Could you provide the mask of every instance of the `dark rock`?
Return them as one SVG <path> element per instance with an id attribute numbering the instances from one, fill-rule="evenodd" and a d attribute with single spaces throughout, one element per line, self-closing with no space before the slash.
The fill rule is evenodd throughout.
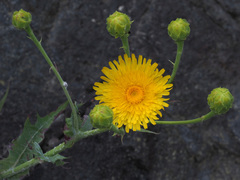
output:
<path id="1" fill-rule="evenodd" d="M 199 1 L 195 0 L 181 1 L 174 0 L 164 1 L 151 0 L 125 1 L 96 0 L 92 1 L 53 1 L 41 0 L 23 1 L 17 0 L 11 1 L 5 0 L 0 2 L 0 35 L 1 39 L 0 48 L 0 95 L 1 97 L 10 81 L 10 91 L 7 101 L 0 115 L 1 123 L 0 129 L 1 155 L 5 158 L 11 141 L 17 137 L 22 130 L 24 122 L 28 116 L 34 122 L 37 112 L 43 116 L 53 111 L 66 100 L 61 88 L 46 62 L 31 41 L 27 37 L 25 32 L 14 29 L 11 24 L 11 16 L 14 11 L 22 8 L 27 11 L 31 12 L 33 18 L 32 27 L 37 37 L 42 39 L 42 44 L 54 62 L 63 78 L 68 84 L 68 88 L 74 101 L 86 103 L 80 113 L 87 114 L 95 104 L 93 86 L 94 82 L 100 81 L 101 68 L 108 65 L 108 61 L 115 59 L 123 53 L 120 40 L 112 38 L 106 30 L 105 19 L 117 9 L 128 14 L 134 21 L 129 39 L 131 51 L 137 55 L 142 55 L 158 63 L 160 68 L 166 68 L 166 74 L 171 74 L 172 66 L 168 60 L 175 60 L 176 46 L 167 33 L 167 26 L 170 22 L 178 17 L 186 18 L 190 22 L 191 32 L 185 43 L 184 51 L 171 95 L 170 106 L 163 114 L 165 120 L 179 120 L 195 118 L 207 113 L 209 109 L 207 105 L 207 97 L 213 88 L 220 87 L 227 87 L 235 98 L 233 107 L 227 114 L 215 117 L 210 120 L 198 124 L 190 125 L 172 126 L 168 125 L 150 126 L 150 129 L 161 133 L 159 135 L 136 133 L 130 133 L 125 136 L 122 144 L 120 138 L 107 133 L 81 140 L 72 148 L 61 154 L 70 158 L 63 167 L 57 167 L 49 163 L 38 165 L 32 169 L 29 176 L 24 178 L 37 180 L 44 179 L 151 179 L 189 180 L 196 179 L 204 180 L 213 179 L 240 179 L 239 167 L 240 163 L 240 121 L 239 117 L 240 105 L 240 70 L 239 32 L 240 26 L 240 3 L 236 0 L 207 0 Z M 42 146 L 46 150 L 54 144 L 63 140 L 60 123 L 55 126 L 58 130 L 50 129 Z"/>

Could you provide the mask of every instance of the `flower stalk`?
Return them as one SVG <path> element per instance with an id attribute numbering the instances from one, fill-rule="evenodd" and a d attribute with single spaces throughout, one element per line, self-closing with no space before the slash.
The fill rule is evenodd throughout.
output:
<path id="1" fill-rule="evenodd" d="M 156 121 L 155 120 L 156 124 L 161 124 L 172 125 L 176 125 L 189 124 L 198 123 L 211 118 L 216 115 L 213 111 L 211 111 L 205 115 L 201 116 L 201 117 L 190 120 L 174 121 Z"/>
<path id="2" fill-rule="evenodd" d="M 177 47 L 177 52 L 175 61 L 173 69 L 171 76 L 171 77 L 168 82 L 168 84 L 171 84 L 173 81 L 176 75 L 178 69 L 182 54 L 184 45 L 184 41 L 178 41 L 177 43 L 176 41 Z"/>
<path id="3" fill-rule="evenodd" d="M 129 58 L 130 56 L 130 52 L 128 40 L 129 33 L 131 26 L 131 25 L 133 21 L 130 21 L 130 18 L 126 14 L 116 11 L 114 13 L 107 18 L 107 29 L 110 34 L 116 38 L 120 37 L 121 41 L 122 41 L 123 47 L 125 54 L 127 54 Z"/>
<path id="4" fill-rule="evenodd" d="M 57 78 L 60 83 L 61 86 L 66 96 L 72 110 L 73 116 L 73 121 L 72 123 L 74 128 L 73 128 L 75 132 L 73 133 L 76 134 L 79 128 L 78 122 L 78 118 L 77 114 L 76 109 L 71 98 L 64 81 L 63 80 L 61 76 L 55 67 L 45 51 L 40 42 L 36 37 L 33 32 L 29 24 L 24 30 L 27 32 L 30 38 L 34 43 L 42 54 L 49 65 L 52 71 L 53 71 Z"/>
<path id="5" fill-rule="evenodd" d="M 129 55 L 127 56 L 130 57 L 130 51 L 128 39 L 128 34 L 124 34 L 126 35 L 120 37 L 120 38 L 122 42 L 123 46 L 122 48 L 124 49 L 125 54 Z"/>
<path id="6" fill-rule="evenodd" d="M 190 28 L 189 24 L 186 19 L 178 18 L 175 20 L 170 22 L 170 23 L 168 26 L 168 33 L 169 35 L 174 41 L 177 45 L 177 52 L 175 61 L 171 77 L 168 82 L 168 84 L 171 84 L 173 81 L 175 76 L 178 69 L 178 68 L 183 50 L 184 42 L 189 35 L 190 33 Z"/>

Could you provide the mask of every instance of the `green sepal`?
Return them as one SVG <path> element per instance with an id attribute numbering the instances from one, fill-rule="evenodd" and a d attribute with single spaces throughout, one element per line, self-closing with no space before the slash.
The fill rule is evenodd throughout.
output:
<path id="1" fill-rule="evenodd" d="M 0 111 L 1 111 L 4 104 L 7 98 L 9 90 L 9 85 L 3 97 L 0 102 Z"/>
<path id="2" fill-rule="evenodd" d="M 57 110 L 44 117 L 39 117 L 41 116 L 37 115 L 37 120 L 35 124 L 33 126 L 30 122 L 28 118 L 24 124 L 24 128 L 21 135 L 14 141 L 13 140 L 13 145 L 11 151 L 10 149 L 9 154 L 7 158 L 1 160 L 0 163 L 0 173 L 6 170 L 15 168 L 17 166 L 33 158 L 34 154 L 33 146 L 35 142 L 39 143 L 43 140 L 45 131 L 51 124 L 57 115 L 61 112 L 67 108 L 68 102 L 62 104 Z M 24 175 L 28 174 L 29 170 L 26 170 L 24 173 L 22 172 L 16 175 L 13 176 L 18 178 Z"/>
<path id="3" fill-rule="evenodd" d="M 159 134 L 159 133 L 148 130 L 144 129 L 139 129 L 141 130 L 137 130 L 137 132 L 148 133 L 155 134 L 155 135 Z"/>
<path id="4" fill-rule="evenodd" d="M 111 128 L 109 129 L 111 130 L 115 133 L 111 136 L 121 136 L 121 141 L 123 144 L 123 140 L 125 133 L 125 131 L 123 127 L 119 128 L 116 126 L 112 124 Z"/>
<path id="5" fill-rule="evenodd" d="M 111 125 L 110 130 L 114 132 L 113 136 L 117 136 L 115 135 L 121 136 L 121 141 L 123 144 L 123 140 L 125 133 L 125 131 L 123 127 L 119 128 L 116 126 L 112 124 L 112 127 Z"/>
<path id="6" fill-rule="evenodd" d="M 39 158 L 41 160 L 46 162 L 50 162 L 57 165 L 62 165 L 64 164 L 63 160 L 67 158 L 63 156 L 62 156 L 58 154 L 57 154 L 53 156 L 45 156 L 41 148 L 38 143 L 34 142 L 33 147 L 33 152 L 35 156 L 35 158 Z"/>

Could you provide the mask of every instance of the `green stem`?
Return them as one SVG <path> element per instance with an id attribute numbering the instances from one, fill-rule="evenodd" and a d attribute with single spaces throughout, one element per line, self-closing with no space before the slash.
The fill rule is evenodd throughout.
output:
<path id="1" fill-rule="evenodd" d="M 204 115 L 199 118 L 194 119 L 190 120 L 176 121 L 154 121 L 158 124 L 162 124 L 175 125 L 190 124 L 201 122 L 205 120 L 209 119 L 217 114 L 213 113 L 215 112 L 210 111 L 210 112 L 205 115 Z"/>
<path id="2" fill-rule="evenodd" d="M 120 37 L 122 42 L 124 51 L 128 56 L 129 58 L 130 56 L 130 52 L 128 40 L 128 34 L 125 35 L 121 37 Z"/>
<path id="3" fill-rule="evenodd" d="M 66 96 L 72 110 L 73 116 L 73 120 L 72 125 L 73 123 L 73 129 L 75 130 L 74 134 L 75 133 L 77 132 L 79 128 L 78 123 L 78 119 L 76 109 L 70 96 L 66 86 L 65 85 L 66 82 L 64 82 L 61 76 L 55 67 L 40 43 L 34 34 L 30 26 L 29 25 L 25 30 L 28 34 L 30 38 L 34 43 L 42 54 L 47 62 L 50 66 L 51 69 L 54 73 L 59 81 L 62 88 Z"/>
<path id="4" fill-rule="evenodd" d="M 177 72 L 181 57 L 183 50 L 184 45 L 184 41 L 178 41 L 177 43 L 176 41 L 177 47 L 177 52 L 175 61 L 173 69 L 171 76 L 171 77 L 168 82 L 168 84 L 172 83 L 174 79 Z"/>
<path id="5" fill-rule="evenodd" d="M 81 139 L 96 135 L 100 133 L 102 133 L 108 131 L 108 129 L 96 129 L 92 130 L 83 132 L 79 132 L 71 139 L 65 143 L 65 142 L 60 144 L 54 148 L 44 154 L 44 155 L 49 157 L 52 156 L 53 156 L 63 151 L 68 148 L 72 147 L 75 143 Z M 19 165 L 14 168 L 1 172 L 0 177 L 0 178 L 5 179 L 3 178 L 8 178 L 24 171 L 29 169 L 31 167 L 43 162 L 43 161 L 37 158 L 34 158 L 24 163 Z"/>
<path id="6" fill-rule="evenodd" d="M 65 149 L 68 148 L 72 147 L 76 142 L 84 138 L 91 136 L 97 135 L 97 134 L 105 132 L 109 130 L 110 129 L 93 129 L 95 130 L 85 131 L 86 132 L 78 131 L 78 133 L 68 141 L 67 142 L 65 146 Z"/>
<path id="7" fill-rule="evenodd" d="M 1 172 L 0 177 L 2 179 L 8 178 L 19 173 L 29 169 L 29 168 L 38 164 L 39 162 L 40 164 L 40 160 L 38 159 L 34 159 L 36 158 L 32 159 L 20 165 L 15 167 L 16 168 L 9 169 L 5 171 Z"/>

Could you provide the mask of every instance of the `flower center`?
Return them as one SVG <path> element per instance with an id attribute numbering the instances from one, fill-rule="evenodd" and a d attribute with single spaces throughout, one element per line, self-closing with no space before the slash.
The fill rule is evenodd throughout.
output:
<path id="1" fill-rule="evenodd" d="M 129 102 L 136 104 L 141 102 L 144 98 L 144 92 L 143 88 L 142 88 L 138 86 L 130 86 L 126 91 L 126 97 Z"/>

